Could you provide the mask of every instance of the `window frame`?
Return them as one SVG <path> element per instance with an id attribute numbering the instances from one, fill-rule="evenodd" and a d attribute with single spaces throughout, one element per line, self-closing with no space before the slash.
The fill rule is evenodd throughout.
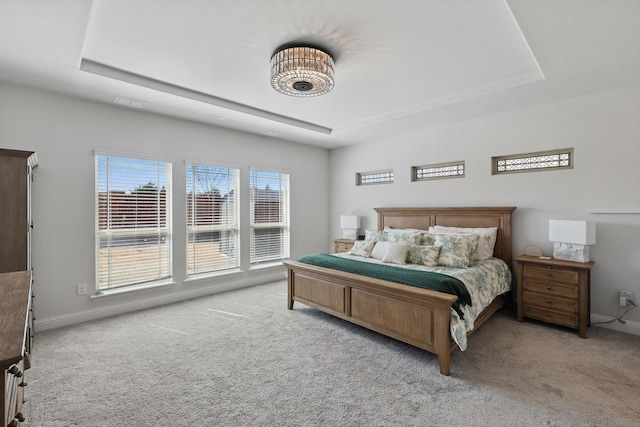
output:
<path id="1" fill-rule="evenodd" d="M 230 271 L 234 271 L 240 268 L 241 257 L 240 234 L 241 230 L 240 223 L 240 169 L 237 168 L 187 160 L 185 164 L 186 181 L 185 186 L 185 210 L 186 218 L 185 225 L 186 229 L 185 252 L 185 270 L 187 279 L 191 279 L 215 275 Z M 212 218 L 221 220 L 232 219 L 232 223 L 205 225 L 190 225 L 190 219 L 193 215 L 197 215 L 197 197 L 190 202 L 190 184 L 195 182 L 195 172 L 192 167 L 216 169 L 227 172 L 216 175 L 228 178 L 232 176 L 233 182 L 232 189 L 226 188 L 227 192 L 224 196 L 220 196 L 219 215 Z M 208 232 L 217 233 L 231 232 L 236 236 L 228 243 L 229 247 L 234 247 L 230 260 L 235 261 L 225 266 L 221 263 L 219 268 L 203 269 L 197 268 L 198 260 L 189 258 L 191 254 L 195 254 L 195 247 L 191 250 L 190 245 L 196 242 L 191 242 L 190 238 L 192 232 Z M 232 195 L 233 202 L 231 215 L 222 215 L 222 209 L 224 205 L 223 198 Z M 201 258 L 201 263 L 208 263 L 215 265 L 214 260 Z M 219 236 L 220 245 L 223 236 Z M 192 215 L 188 214 L 191 206 Z M 193 271 L 189 268 L 192 263 Z"/>
<path id="2" fill-rule="evenodd" d="M 573 169 L 574 167 L 574 147 L 568 148 L 542 151 L 502 156 L 494 156 L 491 158 L 492 164 L 492 175 L 499 175 L 517 173 L 534 172 Z M 500 170 L 499 162 L 507 160 L 523 160 L 531 158 L 558 155 L 562 155 L 567 153 L 568 157 L 568 165 L 563 165 L 555 166 L 526 168 L 506 170 Z M 563 159 L 559 159 L 560 162 Z"/>
<path id="3" fill-rule="evenodd" d="M 96 296 L 106 295 L 164 285 L 173 283 L 173 217 L 172 212 L 173 190 L 173 164 L 168 160 L 132 154 L 101 152 L 96 150 L 94 154 L 95 158 L 95 180 L 94 185 L 95 221 L 94 225 L 95 245 L 95 280 Z M 140 267 L 140 260 L 136 258 L 128 260 L 118 267 L 113 267 L 114 255 L 112 251 L 117 248 L 130 246 L 136 248 L 136 253 L 141 252 L 143 246 L 148 248 L 147 255 L 151 255 L 157 249 L 159 255 L 156 259 L 159 274 L 155 275 L 149 274 L 148 279 L 142 279 L 141 273 L 146 270 Z M 126 221 L 148 223 L 153 216 L 140 211 L 140 195 L 145 195 L 143 188 L 149 184 L 156 184 L 157 202 L 151 204 L 159 207 L 155 215 L 156 227 L 124 227 Z M 140 173 L 144 169 L 154 171 L 158 181 L 152 183 L 148 174 Z M 111 243 L 113 237 L 126 241 L 132 239 L 133 245 Z M 134 279 L 128 280 L 117 276 L 129 270 Z M 136 209 L 136 215 L 127 218 L 127 210 Z M 117 167 L 121 167 L 118 178 L 113 177 Z M 157 243 L 149 245 L 143 244 L 155 238 Z M 116 189 L 117 185 L 130 187 L 124 190 Z M 116 220 L 118 212 L 122 217 Z M 121 227 L 117 226 L 116 221 L 120 222 Z M 131 196 L 137 190 L 136 197 Z M 118 204 L 116 196 L 121 199 Z M 127 167 L 132 168 L 126 173 Z M 106 192 L 101 190 L 106 186 Z M 106 200 L 103 205 L 100 200 Z"/>
<path id="4" fill-rule="evenodd" d="M 446 179 L 459 178 L 465 178 L 466 170 L 465 160 L 460 160 L 462 161 L 457 161 L 442 163 L 424 165 L 411 167 L 411 178 L 412 182 L 427 181 Z M 445 170 L 455 166 L 459 172 L 461 166 L 462 169 L 462 173 L 453 174 L 447 175 L 431 176 L 427 177 L 418 177 L 418 175 L 421 170 L 432 169 L 436 170 L 439 169 Z"/>
<path id="5" fill-rule="evenodd" d="M 365 172 L 357 172 L 355 176 L 356 180 L 356 186 L 363 186 L 385 184 L 393 184 L 395 179 L 395 175 L 393 169 L 386 169 L 382 170 Z M 380 180 L 371 180 L 371 182 L 367 182 L 369 178 L 367 177 L 373 177 L 377 175 L 381 175 Z M 386 174 L 386 179 L 382 176 Z"/>
<path id="6" fill-rule="evenodd" d="M 285 172 L 269 170 L 262 168 L 249 168 L 249 207 L 250 211 L 249 220 L 250 237 L 249 260 L 250 268 L 254 268 L 260 266 L 278 264 L 283 260 L 290 258 L 290 174 Z M 269 175 L 278 176 L 279 188 L 280 195 L 278 198 L 278 221 L 256 221 L 257 204 L 256 197 L 258 190 L 264 191 L 268 188 L 261 189 L 254 187 L 254 182 L 261 178 L 266 180 Z M 280 229 L 280 242 L 281 248 L 278 254 L 274 255 L 266 254 L 257 254 L 256 230 Z M 254 176 L 255 172 L 263 175 L 261 176 Z M 269 207 L 269 217 L 271 214 L 271 208 Z M 283 191 L 282 187 L 283 182 L 285 187 Z"/>

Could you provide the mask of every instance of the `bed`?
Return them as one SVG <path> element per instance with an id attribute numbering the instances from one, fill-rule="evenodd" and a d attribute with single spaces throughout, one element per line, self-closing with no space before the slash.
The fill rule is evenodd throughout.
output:
<path id="1" fill-rule="evenodd" d="M 288 309 L 292 309 L 296 301 L 361 326 L 433 353 L 437 355 L 441 374 L 450 375 L 451 353 L 457 346 L 452 337 L 450 329 L 453 305 L 459 297 L 450 294 L 421 288 L 310 264 L 291 260 L 284 262 L 288 276 Z M 511 228 L 511 217 L 515 207 L 445 207 L 427 208 L 409 207 L 405 208 L 374 208 L 378 216 L 378 230 L 391 229 L 411 229 L 428 230 L 430 226 L 461 227 L 469 228 L 484 227 L 497 227 L 497 235 L 492 257 L 501 258 L 510 270 L 512 263 Z M 474 328 L 468 331 L 467 336 L 476 330 L 503 306 L 506 298 L 503 294 L 496 297 L 482 310 L 474 321 Z"/>

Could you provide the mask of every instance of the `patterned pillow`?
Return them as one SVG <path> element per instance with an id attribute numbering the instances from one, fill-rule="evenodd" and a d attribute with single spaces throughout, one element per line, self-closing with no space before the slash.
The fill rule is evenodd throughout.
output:
<path id="1" fill-rule="evenodd" d="M 377 241 L 386 240 L 383 238 L 384 234 L 383 231 L 373 230 L 365 230 L 365 241 Z"/>
<path id="2" fill-rule="evenodd" d="M 429 246 L 435 246 L 436 240 L 436 234 L 422 234 L 422 239 L 420 244 L 422 245 Z"/>
<path id="3" fill-rule="evenodd" d="M 476 254 L 477 261 L 481 262 L 492 257 L 497 238 L 497 227 L 474 228 L 449 227 L 436 225 L 436 226 L 429 227 L 429 233 L 436 234 L 475 234 L 479 235 L 479 239 Z"/>
<path id="4" fill-rule="evenodd" d="M 368 241 L 356 241 L 353 246 L 349 254 L 352 255 L 364 257 L 370 257 L 373 248 L 376 242 Z"/>
<path id="5" fill-rule="evenodd" d="M 383 233 L 383 240 L 390 241 L 396 243 L 403 243 L 411 245 L 415 245 L 420 243 L 422 239 L 422 234 L 418 232 L 412 231 L 407 231 L 393 230 L 395 231 L 388 230 L 384 230 Z"/>
<path id="6" fill-rule="evenodd" d="M 420 244 L 422 237 L 422 233 L 413 230 L 391 229 L 387 229 L 382 231 L 374 230 L 365 230 L 365 240 L 370 241 L 388 241 L 396 243 L 416 244 Z"/>
<path id="7" fill-rule="evenodd" d="M 469 267 L 475 260 L 479 236 L 474 234 L 436 234 L 431 236 L 435 239 L 434 245 L 442 247 L 440 253 L 438 260 L 438 265 L 447 267 L 464 268 Z"/>
<path id="8" fill-rule="evenodd" d="M 409 251 L 409 262 L 415 264 L 430 266 L 437 266 L 438 261 L 441 249 L 439 246 L 412 245 Z"/>

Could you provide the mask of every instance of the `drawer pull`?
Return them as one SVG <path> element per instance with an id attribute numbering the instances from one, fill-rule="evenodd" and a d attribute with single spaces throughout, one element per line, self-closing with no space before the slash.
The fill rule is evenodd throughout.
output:
<path id="1" fill-rule="evenodd" d="M 551 290 L 551 286 L 547 286 L 546 288 L 547 290 Z"/>
<path id="2" fill-rule="evenodd" d="M 546 313 L 547 317 L 551 317 L 551 313 Z"/>
<path id="3" fill-rule="evenodd" d="M 19 384 L 17 385 L 20 387 L 25 387 L 29 384 L 23 381 Z"/>
<path id="4" fill-rule="evenodd" d="M 553 302 L 549 299 L 548 299 L 545 301 L 549 304 L 550 304 Z"/>
<path id="5" fill-rule="evenodd" d="M 551 272 L 547 272 L 546 275 L 548 276 L 552 276 L 552 273 Z"/>
<path id="6" fill-rule="evenodd" d="M 24 415 L 20 412 L 21 413 L 16 414 L 15 419 L 16 419 L 20 422 L 24 422 L 25 420 L 25 419 Z"/>

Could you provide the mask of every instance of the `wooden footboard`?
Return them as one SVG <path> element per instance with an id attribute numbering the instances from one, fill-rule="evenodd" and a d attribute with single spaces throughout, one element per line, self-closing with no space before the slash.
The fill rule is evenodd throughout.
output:
<path id="1" fill-rule="evenodd" d="M 292 261 L 285 261 L 288 271 L 288 308 L 293 309 L 294 300 L 356 324 L 436 354 L 439 360 L 440 372 L 444 375 L 450 375 L 451 338 L 449 330 L 451 305 L 457 300 L 456 296 L 329 269 Z"/>

